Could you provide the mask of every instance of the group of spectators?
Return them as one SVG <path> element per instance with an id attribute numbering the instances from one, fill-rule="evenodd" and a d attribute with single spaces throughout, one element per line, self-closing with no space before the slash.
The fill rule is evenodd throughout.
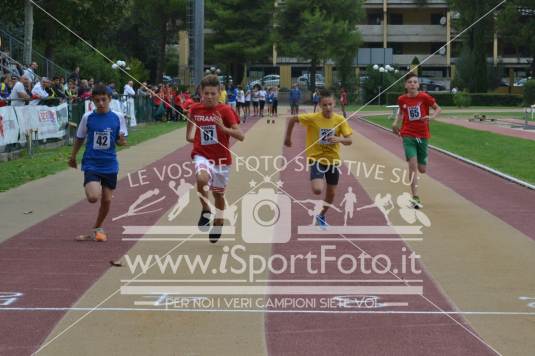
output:
<path id="1" fill-rule="evenodd" d="M 195 102 L 198 98 L 191 95 L 189 91 L 180 88 L 169 84 L 150 85 L 145 81 L 138 89 L 136 93 L 140 97 L 146 96 L 150 98 L 153 109 L 153 119 L 160 121 L 173 121 L 186 120 L 189 109 Z"/>

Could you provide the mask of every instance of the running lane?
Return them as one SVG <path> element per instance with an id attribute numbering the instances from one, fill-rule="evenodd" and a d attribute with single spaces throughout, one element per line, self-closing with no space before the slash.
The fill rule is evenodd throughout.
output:
<path id="1" fill-rule="evenodd" d="M 452 189 L 470 201 L 476 204 L 533 239 L 535 239 L 535 191 L 510 182 L 476 167 L 462 162 L 437 151 L 429 149 L 429 164 L 428 175 Z M 404 155 L 400 140 L 390 132 L 383 130 L 361 120 L 350 120 L 351 125 L 361 134 L 402 159 Z M 431 137 L 430 144 L 434 143 Z"/>
<path id="2" fill-rule="evenodd" d="M 139 196 L 149 190 L 158 189 L 161 193 L 168 190 L 169 173 L 177 174 L 177 165 L 190 161 L 191 148 L 185 141 L 185 129 L 175 130 L 176 138 L 176 146 L 180 148 L 143 168 L 147 175 L 152 173 L 153 178 L 148 186 L 139 184 L 138 170 L 132 174 L 132 187 L 127 178 L 121 179 L 115 192 L 110 213 L 105 224 L 109 239 L 107 243 L 82 243 L 74 241 L 74 237 L 90 229 L 96 216 L 98 205 L 92 205 L 83 200 L 14 236 L 0 244 L 0 284 L 2 292 L 16 292 L 22 295 L 7 307 L 20 308 L 64 308 L 72 306 L 104 273 L 110 270 L 110 261 L 118 259 L 134 246 L 134 242 L 121 241 L 122 231 L 121 224 L 111 222 L 112 218 L 126 213 L 130 205 Z M 0 355 L 28 355 L 35 351 L 65 313 L 64 309 L 53 311 L 9 311 L 0 309 Z M 136 224 L 150 226 L 157 222 L 160 216 L 156 213 L 135 216 Z M 157 209 L 168 210 L 177 202 L 172 199 L 166 199 L 157 204 Z M 241 126 L 243 131 L 248 131 L 257 121 L 250 120 Z M 167 176 L 162 180 L 157 179 L 156 171 Z M 82 175 L 80 173 L 80 192 Z"/>
<path id="3" fill-rule="evenodd" d="M 370 238 L 376 241 L 350 241 L 339 235 L 298 235 L 297 226 L 311 225 L 311 217 L 303 206 L 294 202 L 292 206 L 292 237 L 290 243 L 273 245 L 272 254 L 282 254 L 290 261 L 292 255 L 321 254 L 321 246 L 330 246 L 329 256 L 339 257 L 349 253 L 356 257 L 365 251 L 369 256 L 386 255 L 393 265 L 379 273 L 367 273 L 358 269 L 352 274 L 342 274 L 333 263 L 327 265 L 326 274 L 311 274 L 303 264 L 293 273 L 288 272 L 281 275 L 271 275 L 271 284 L 275 286 L 277 280 L 308 279 L 311 287 L 340 285 L 336 280 L 359 280 L 359 286 L 423 286 L 423 295 L 376 295 L 381 303 L 408 303 L 404 307 L 356 308 L 354 302 L 351 308 L 320 308 L 320 298 L 332 299 L 333 295 L 302 295 L 301 298 L 311 298 L 317 301 L 317 306 L 299 312 L 267 313 L 266 318 L 266 338 L 270 355 L 346 355 L 350 354 L 371 355 L 470 355 L 493 355 L 493 351 L 477 338 L 464 319 L 457 316 L 453 319 L 446 315 L 440 315 L 441 310 L 455 310 L 455 306 L 451 304 L 421 264 L 417 263 L 416 270 L 423 269 L 422 274 L 409 272 L 402 274 L 402 255 L 408 256 L 412 251 L 399 235 L 350 235 L 346 238 Z M 280 173 L 285 189 L 295 200 L 322 199 L 311 194 L 308 174 L 300 169 L 299 164 L 295 163 Z M 338 207 L 350 186 L 358 199 L 357 207 L 372 204 L 372 199 L 353 175 L 347 174 L 347 165 L 343 170 L 334 205 Z M 348 225 L 373 226 L 382 226 L 386 224 L 385 217 L 375 208 L 358 211 Z M 304 148 L 304 129 L 297 129 L 295 135 L 293 148 L 285 149 L 284 154 L 290 160 Z M 343 225 L 343 215 L 331 210 L 328 215 L 329 225 Z M 422 314 L 384 314 L 389 311 L 397 312 L 421 310 Z M 393 241 L 380 241 L 379 238 L 389 238 Z M 395 198 L 395 191 L 384 191 L 384 195 L 391 192 Z M 328 241 L 319 241 L 321 237 L 332 239 Z M 400 218 L 394 218 L 393 223 L 400 223 Z M 312 266 L 319 270 L 321 266 L 317 263 Z M 271 298 L 281 297 L 272 294 Z M 351 267 L 345 262 L 345 268 Z"/>

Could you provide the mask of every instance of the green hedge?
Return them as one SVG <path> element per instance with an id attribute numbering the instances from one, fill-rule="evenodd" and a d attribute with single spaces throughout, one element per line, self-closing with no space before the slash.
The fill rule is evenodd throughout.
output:
<path id="1" fill-rule="evenodd" d="M 469 93 L 471 100 L 471 106 L 521 106 L 523 102 L 523 98 L 519 95 L 507 94 L 483 93 Z M 438 93 L 430 92 L 429 94 L 434 97 L 440 106 L 455 106 L 454 99 L 454 95 L 450 93 Z M 387 105 L 393 105 L 397 104 L 397 99 L 402 93 L 389 93 L 386 95 Z"/>

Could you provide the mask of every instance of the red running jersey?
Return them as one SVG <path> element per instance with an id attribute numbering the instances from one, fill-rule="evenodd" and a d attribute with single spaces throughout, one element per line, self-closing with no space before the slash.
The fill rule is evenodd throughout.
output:
<path id="1" fill-rule="evenodd" d="M 220 127 L 213 121 L 217 117 L 221 117 L 225 126 L 230 128 L 233 124 L 239 124 L 239 119 L 234 111 L 228 105 L 220 104 L 212 108 L 208 108 L 201 103 L 197 103 L 191 106 L 189 117 L 191 121 L 197 126 L 194 139 L 193 148 L 191 155 L 192 159 L 196 155 L 200 155 L 217 164 L 222 165 L 230 165 L 232 162 L 231 154 L 228 148 L 230 136 L 224 133 Z"/>
<path id="2" fill-rule="evenodd" d="M 422 118 L 429 115 L 429 108 L 436 104 L 436 100 L 428 94 L 420 91 L 415 97 L 410 97 L 407 95 L 403 95 L 398 98 L 398 105 L 403 117 L 403 123 L 400 132 L 400 136 L 408 136 L 418 138 L 430 138 L 429 124 L 429 120 L 422 120 Z"/>

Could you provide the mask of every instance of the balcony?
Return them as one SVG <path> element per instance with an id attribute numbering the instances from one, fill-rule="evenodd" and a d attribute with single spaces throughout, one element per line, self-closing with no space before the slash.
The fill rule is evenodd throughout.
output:
<path id="1" fill-rule="evenodd" d="M 446 27 L 439 25 L 388 25 L 388 42 L 401 43 L 405 43 L 410 42 L 414 43 L 425 42 L 446 42 Z M 360 30 L 364 42 L 383 42 L 383 25 L 359 25 L 358 28 Z"/>
<path id="2" fill-rule="evenodd" d="M 422 63 L 426 58 L 430 56 L 430 54 L 403 54 L 401 55 L 394 55 L 393 58 L 394 65 L 401 66 L 407 66 L 411 64 L 414 57 L 418 57 L 419 60 L 422 66 L 446 66 L 447 61 L 446 60 L 446 56 L 438 55 L 434 55 L 429 58 L 425 63 Z"/>

